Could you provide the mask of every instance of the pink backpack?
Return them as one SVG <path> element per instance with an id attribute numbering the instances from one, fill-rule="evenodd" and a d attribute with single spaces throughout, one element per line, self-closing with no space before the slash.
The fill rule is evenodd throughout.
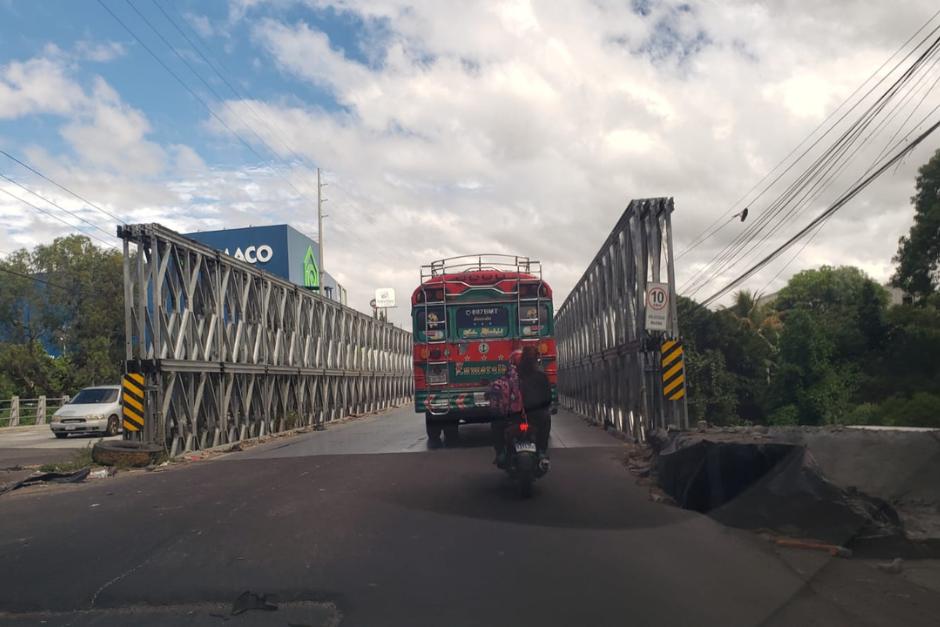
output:
<path id="1" fill-rule="evenodd" d="M 517 369 L 514 365 L 510 365 L 505 375 L 497 379 L 491 384 L 488 394 L 490 401 L 490 406 L 496 414 L 503 417 L 522 412 L 524 408 Z"/>

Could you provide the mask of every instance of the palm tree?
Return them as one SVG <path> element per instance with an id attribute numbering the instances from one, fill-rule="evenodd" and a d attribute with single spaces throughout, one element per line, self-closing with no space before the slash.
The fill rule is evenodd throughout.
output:
<path id="1" fill-rule="evenodd" d="M 734 302 L 730 308 L 733 315 L 745 325 L 752 329 L 759 329 L 764 315 L 764 308 L 759 305 L 757 295 L 752 291 L 745 289 L 741 289 L 734 294 Z"/>
<path id="2" fill-rule="evenodd" d="M 734 301 L 729 310 L 742 325 L 753 331 L 767 343 L 773 350 L 775 347 L 775 340 L 781 329 L 781 321 L 777 312 L 767 303 L 760 303 L 759 295 L 747 289 L 741 289 L 734 294 Z"/>

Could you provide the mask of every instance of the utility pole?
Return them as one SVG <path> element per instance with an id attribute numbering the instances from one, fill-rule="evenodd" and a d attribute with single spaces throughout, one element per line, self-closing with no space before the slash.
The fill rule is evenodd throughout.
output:
<path id="1" fill-rule="evenodd" d="M 324 247 L 323 226 L 323 218 L 329 216 L 325 216 L 322 212 L 322 204 L 327 201 L 322 196 L 322 188 L 327 185 L 321 182 L 321 172 L 319 166 L 317 169 L 317 202 L 318 224 L 318 270 L 321 276 L 320 294 L 323 294 L 322 283 L 322 275 L 324 270 L 323 263 L 323 251 Z"/>

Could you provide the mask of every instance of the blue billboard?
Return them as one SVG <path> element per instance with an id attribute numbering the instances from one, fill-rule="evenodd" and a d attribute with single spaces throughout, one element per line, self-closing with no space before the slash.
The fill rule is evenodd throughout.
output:
<path id="1" fill-rule="evenodd" d="M 185 236 L 252 264 L 261 269 L 297 284 L 321 292 L 329 298 L 345 303 L 345 290 L 330 276 L 319 269 L 319 244 L 290 225 L 271 225 L 189 233 Z"/>

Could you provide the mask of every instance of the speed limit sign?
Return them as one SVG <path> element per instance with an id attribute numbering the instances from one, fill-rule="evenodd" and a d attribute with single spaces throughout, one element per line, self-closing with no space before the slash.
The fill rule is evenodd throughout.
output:
<path id="1" fill-rule="evenodd" d="M 645 326 L 647 331 L 668 331 L 669 296 L 668 283 L 648 283 L 646 293 L 646 315 Z"/>

